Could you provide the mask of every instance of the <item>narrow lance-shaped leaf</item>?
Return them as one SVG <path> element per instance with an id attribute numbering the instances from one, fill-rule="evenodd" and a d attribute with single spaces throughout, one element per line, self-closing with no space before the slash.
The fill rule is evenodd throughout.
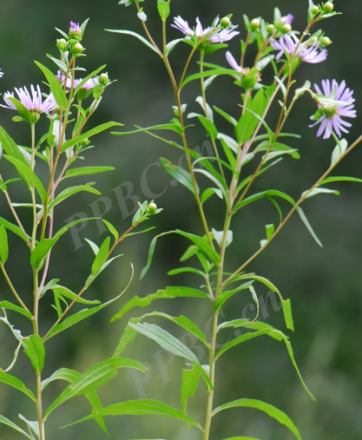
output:
<path id="1" fill-rule="evenodd" d="M 68 178 L 81 176 L 86 175 L 101 173 L 109 171 L 112 171 L 116 168 L 109 166 L 95 166 L 93 167 L 84 167 L 69 169 L 66 173 L 64 178 Z"/>
<path id="2" fill-rule="evenodd" d="M 45 259 L 47 255 L 55 244 L 59 238 L 60 237 L 55 237 L 51 239 L 44 239 L 39 242 L 32 253 L 31 252 L 30 261 L 32 268 L 38 271 L 42 268 Z"/>
<path id="3" fill-rule="evenodd" d="M 21 238 L 27 243 L 28 243 L 28 238 L 27 236 L 20 227 L 16 226 L 4 219 L 5 218 L 0 217 L 0 225 L 4 226 L 6 229 L 10 230 Z"/>
<path id="4" fill-rule="evenodd" d="M 195 191 L 191 175 L 189 172 L 177 166 L 172 164 L 171 162 L 166 159 L 162 158 L 160 158 L 160 162 L 162 166 L 166 171 L 169 174 L 176 180 L 188 189 L 191 193 L 195 195 Z M 199 193 L 199 188 L 197 185 L 197 193 Z"/>
<path id="5" fill-rule="evenodd" d="M 109 251 L 110 245 L 110 237 L 107 237 L 102 244 L 97 254 L 93 264 L 91 272 L 93 277 L 95 277 L 98 275 L 107 259 Z"/>
<path id="6" fill-rule="evenodd" d="M 89 138 L 106 130 L 115 126 L 123 126 L 123 124 L 115 122 L 109 122 L 100 125 L 76 137 L 65 142 L 62 147 L 62 151 L 64 151 L 69 148 Z"/>
<path id="7" fill-rule="evenodd" d="M 0 226 L 0 260 L 3 265 L 7 262 L 9 254 L 9 250 L 8 241 L 6 230 L 4 226 Z"/>
<path id="8" fill-rule="evenodd" d="M 154 300 L 159 299 L 171 299 L 183 297 L 205 298 L 209 299 L 209 296 L 205 293 L 196 289 L 178 286 L 173 287 L 169 286 L 162 290 L 158 290 L 156 293 L 147 295 L 146 297 L 142 298 L 135 296 L 123 306 L 117 314 L 112 317 L 111 322 L 122 318 L 127 312 L 135 307 L 146 307 L 151 304 Z"/>
<path id="9" fill-rule="evenodd" d="M 181 405 L 184 413 L 187 414 L 187 407 L 188 399 L 194 396 L 196 392 L 200 378 L 200 372 L 196 368 L 192 367 L 191 369 L 183 369 L 182 379 L 181 392 Z"/>
<path id="10" fill-rule="evenodd" d="M 32 335 L 23 339 L 23 343 L 26 348 L 25 348 L 24 352 L 29 358 L 32 364 L 34 370 L 37 374 L 41 373 L 44 367 L 45 355 L 45 351 L 44 344 L 41 337 L 38 335 Z"/>
<path id="11" fill-rule="evenodd" d="M 11 375 L 4 372 L 0 369 L 0 382 L 18 390 L 26 395 L 36 403 L 36 399 L 32 391 L 28 389 L 22 381 L 16 377 Z"/>
<path id="12" fill-rule="evenodd" d="M 4 301 L 0 302 L 0 308 L 2 308 L 14 311 L 26 317 L 30 320 L 33 321 L 33 318 L 31 313 L 23 308 L 13 304 L 11 302 L 7 301 Z"/>
<path id="13" fill-rule="evenodd" d="M 68 100 L 66 96 L 60 83 L 53 73 L 46 67 L 40 63 L 36 61 L 35 60 L 35 64 L 41 69 L 45 76 L 48 82 L 55 99 L 57 103 L 62 110 L 66 110 L 66 109 L 68 105 Z"/>
<path id="14" fill-rule="evenodd" d="M 153 45 L 146 40 L 145 38 L 138 34 L 132 31 L 126 30 L 118 30 L 106 29 L 106 31 L 116 33 L 125 34 L 130 35 L 138 39 L 144 44 L 148 47 L 155 52 L 160 55 Z"/>
<path id="15" fill-rule="evenodd" d="M 29 439 L 30 440 L 34 440 L 32 436 L 29 435 L 29 434 L 14 423 L 5 417 L 1 415 L 0 416 L 0 423 L 5 425 L 19 432 Z"/>
<path id="16" fill-rule="evenodd" d="M 58 407 L 67 400 L 94 390 L 111 380 L 117 373 L 117 369 L 122 368 L 132 368 L 144 372 L 148 370 L 141 363 L 132 360 L 120 358 L 113 358 L 102 362 L 92 367 L 82 374 L 73 383 L 66 387 L 64 391 L 60 395 L 47 409 L 44 415 L 44 422 L 53 410 Z"/>
<path id="17" fill-rule="evenodd" d="M 119 403 L 111 405 L 103 409 L 102 416 L 107 416 L 114 415 L 112 416 L 131 415 L 159 415 L 176 419 L 183 421 L 189 424 L 193 425 L 202 430 L 201 426 L 193 419 L 179 411 L 161 402 L 147 399 L 139 399 L 141 400 L 136 400 Z M 92 419 L 92 414 L 76 422 L 69 426 Z"/>
<path id="18" fill-rule="evenodd" d="M 295 436 L 298 440 L 302 440 L 302 439 L 298 430 L 290 418 L 283 412 L 273 406 L 258 400 L 250 399 L 240 399 L 220 406 L 213 411 L 213 416 L 220 412 L 227 409 L 242 407 L 251 408 L 257 409 L 265 413 L 276 420 L 280 423 L 288 428 Z"/>

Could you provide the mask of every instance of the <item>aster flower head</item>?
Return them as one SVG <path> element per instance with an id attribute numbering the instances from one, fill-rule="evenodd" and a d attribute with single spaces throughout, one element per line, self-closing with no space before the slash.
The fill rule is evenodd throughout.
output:
<path id="1" fill-rule="evenodd" d="M 326 49 L 319 50 L 319 43 L 317 42 L 311 45 L 307 42 L 299 45 L 299 41 L 298 37 L 294 34 L 282 36 L 279 40 L 273 40 L 270 42 L 271 46 L 279 52 L 274 59 L 279 60 L 285 53 L 292 55 L 297 49 L 297 53 L 296 55 L 301 61 L 314 64 L 319 63 L 323 61 L 327 58 L 328 52 Z"/>
<path id="2" fill-rule="evenodd" d="M 91 93 L 94 88 L 100 84 L 99 79 L 98 77 L 93 77 L 89 79 L 80 87 L 76 95 L 76 99 L 82 100 L 88 97 Z M 65 81 L 65 74 L 59 71 L 58 70 L 57 78 L 60 82 L 66 85 L 66 88 L 70 89 L 72 86 L 72 82 L 71 78 L 67 78 Z M 73 87 L 74 89 L 78 87 L 78 86 L 85 80 L 81 78 L 79 79 L 75 79 L 74 82 Z"/>
<path id="3" fill-rule="evenodd" d="M 286 14 L 288 15 L 282 17 L 280 21 L 282 22 L 280 23 L 292 25 L 293 19 L 294 21 L 294 17 L 293 15 L 289 13 L 290 14 Z"/>
<path id="4" fill-rule="evenodd" d="M 322 92 L 318 85 L 314 85 L 316 91 L 318 95 L 315 95 L 315 98 L 318 103 L 318 111 L 311 118 L 315 123 L 310 126 L 311 127 L 320 124 L 317 134 L 317 137 L 321 136 L 324 132 L 323 140 L 329 138 L 334 131 L 340 139 L 343 132 L 348 133 L 346 127 L 350 127 L 353 125 L 341 119 L 343 117 L 356 118 L 356 110 L 354 110 L 354 106 L 353 91 L 346 87 L 345 80 L 338 84 L 336 80 L 322 80 Z"/>
<path id="5" fill-rule="evenodd" d="M 27 122 L 34 123 L 39 120 L 40 114 L 49 112 L 57 108 L 58 106 L 52 93 L 50 93 L 44 101 L 41 92 L 39 85 L 35 87 L 32 85 L 30 86 L 31 94 L 26 87 L 20 88 L 15 88 L 15 91 L 21 104 L 29 112 L 24 112 L 13 103 L 9 98 L 15 98 L 14 92 L 6 92 L 3 97 L 4 100 L 7 105 L 1 105 L 2 107 L 7 108 L 13 110 L 18 110 L 21 115 Z"/>
<path id="6" fill-rule="evenodd" d="M 182 32 L 186 36 L 185 38 L 189 40 L 195 39 L 199 40 L 203 38 L 208 35 L 207 41 L 211 43 L 222 43 L 230 40 L 240 33 L 234 30 L 238 27 L 230 24 L 226 27 L 219 26 L 220 21 L 218 17 L 214 22 L 212 26 L 207 27 L 204 29 L 198 17 L 196 19 L 196 27 L 192 29 L 189 25 L 187 21 L 178 16 L 174 18 L 174 23 L 172 26 Z"/>

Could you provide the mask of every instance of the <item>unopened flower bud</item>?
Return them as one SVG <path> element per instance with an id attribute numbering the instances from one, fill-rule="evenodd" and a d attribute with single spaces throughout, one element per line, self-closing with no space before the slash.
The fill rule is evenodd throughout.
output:
<path id="1" fill-rule="evenodd" d="M 311 37 L 308 41 L 311 45 L 316 44 L 318 42 L 318 38 L 314 36 L 315 37 Z"/>
<path id="2" fill-rule="evenodd" d="M 152 215 L 156 213 L 157 209 L 157 205 L 156 204 L 152 202 L 153 203 L 149 203 L 146 209 L 146 213 L 149 215 Z"/>
<path id="3" fill-rule="evenodd" d="M 289 24 L 284 24 L 281 29 L 284 33 L 288 33 L 292 30 L 292 26 Z"/>
<path id="4" fill-rule="evenodd" d="M 328 46 L 333 43 L 332 42 L 330 39 L 331 38 L 326 37 L 324 37 L 320 39 L 320 43 L 321 42 L 323 46 Z"/>
<path id="5" fill-rule="evenodd" d="M 323 7 L 324 12 L 327 12 L 328 13 L 333 11 L 334 7 L 333 3 L 332 2 L 328 2 L 324 4 Z"/>
<path id="6" fill-rule="evenodd" d="M 82 33 L 81 28 L 79 24 L 72 21 L 70 23 L 69 32 L 69 36 L 79 41 L 82 39 Z"/>
<path id="7" fill-rule="evenodd" d="M 102 73 L 99 78 L 99 83 L 104 86 L 108 84 L 110 81 L 109 76 L 108 78 L 108 73 Z"/>
<path id="8" fill-rule="evenodd" d="M 256 18 L 254 19 L 250 22 L 251 28 L 255 29 L 260 27 L 261 26 L 261 22 L 260 19 Z"/>
<path id="9" fill-rule="evenodd" d="M 310 10 L 311 14 L 315 15 L 319 13 L 320 11 L 319 7 L 316 5 L 314 5 Z"/>
<path id="10" fill-rule="evenodd" d="M 85 49 L 82 45 L 82 44 L 78 42 L 72 46 L 71 49 L 71 53 L 75 55 L 81 54 Z"/>
<path id="11" fill-rule="evenodd" d="M 68 45 L 68 43 L 65 39 L 61 38 L 63 39 L 57 39 L 57 44 L 56 44 L 59 50 L 63 52 L 65 51 Z"/>
<path id="12" fill-rule="evenodd" d="M 226 16 L 227 17 L 223 17 L 220 21 L 220 25 L 223 27 L 227 27 L 230 26 L 231 22 L 230 18 Z"/>
<path id="13" fill-rule="evenodd" d="M 275 26 L 273 24 L 269 24 L 266 29 L 268 33 L 273 33 L 275 29 Z"/>

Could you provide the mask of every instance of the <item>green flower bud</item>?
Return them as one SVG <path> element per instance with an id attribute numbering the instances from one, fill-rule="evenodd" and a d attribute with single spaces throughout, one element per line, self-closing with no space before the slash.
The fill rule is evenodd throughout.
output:
<path id="1" fill-rule="evenodd" d="M 315 15 L 319 13 L 320 12 L 320 8 L 316 5 L 314 5 L 310 10 L 311 14 Z"/>
<path id="2" fill-rule="evenodd" d="M 326 37 L 324 37 L 320 39 L 320 43 L 321 42 L 323 46 L 328 46 L 332 44 L 332 40 L 331 42 L 330 38 Z"/>
<path id="3" fill-rule="evenodd" d="M 57 39 L 57 44 L 56 44 L 59 50 L 63 52 L 66 50 L 68 46 L 68 42 L 66 40 L 62 38 L 63 39 Z"/>
<path id="4" fill-rule="evenodd" d="M 250 22 L 250 24 L 252 29 L 256 29 L 260 27 L 261 26 L 261 22 L 260 19 L 256 18 L 254 19 Z"/>
<path id="5" fill-rule="evenodd" d="M 289 24 L 284 24 L 281 28 L 282 32 L 284 33 L 288 33 L 292 30 L 292 26 Z"/>
<path id="6" fill-rule="evenodd" d="M 151 215 L 155 214 L 157 210 L 157 206 L 156 204 L 152 202 L 153 203 L 149 203 L 146 209 L 146 211 L 147 215 Z"/>
<path id="7" fill-rule="evenodd" d="M 257 82 L 260 78 L 261 75 L 259 69 L 254 67 L 248 72 L 242 80 L 241 83 L 241 87 L 248 89 L 252 88 Z"/>
<path id="8" fill-rule="evenodd" d="M 72 46 L 71 49 L 71 53 L 75 55 L 78 55 L 82 53 L 85 49 L 82 45 L 82 44 L 78 42 Z"/>
<path id="9" fill-rule="evenodd" d="M 230 26 L 231 22 L 230 18 L 229 17 L 225 17 L 220 20 L 220 24 L 222 27 L 226 27 Z"/>
<path id="10" fill-rule="evenodd" d="M 324 4 L 323 7 L 324 12 L 329 13 L 333 11 L 334 7 L 334 6 L 332 2 L 328 2 Z"/>
<path id="11" fill-rule="evenodd" d="M 266 29 L 268 33 L 273 33 L 274 29 L 275 31 L 275 26 L 273 24 L 269 24 Z"/>
<path id="12" fill-rule="evenodd" d="M 99 83 L 104 86 L 108 84 L 110 81 L 109 76 L 108 78 L 108 73 L 102 73 L 99 78 Z"/>

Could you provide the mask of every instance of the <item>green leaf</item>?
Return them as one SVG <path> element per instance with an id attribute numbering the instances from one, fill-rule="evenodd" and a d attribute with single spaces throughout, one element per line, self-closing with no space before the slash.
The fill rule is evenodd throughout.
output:
<path id="1" fill-rule="evenodd" d="M 5 150 L 8 155 L 16 159 L 21 162 L 25 165 L 27 165 L 29 169 L 31 168 L 21 152 L 19 148 L 13 139 L 11 138 L 3 127 L 0 127 L 0 141 L 4 150 Z"/>
<path id="2" fill-rule="evenodd" d="M 34 121 L 34 117 L 28 109 L 17 99 L 13 97 L 9 96 L 6 98 L 13 104 L 14 104 L 20 115 L 22 119 L 30 123 Z"/>
<path id="3" fill-rule="evenodd" d="M 111 122 L 105 123 L 98 126 L 76 137 L 65 142 L 62 147 L 62 151 L 64 151 L 69 148 L 89 138 L 106 130 L 115 126 L 123 126 L 123 124 L 115 122 Z"/>
<path id="4" fill-rule="evenodd" d="M 102 219 L 103 222 L 114 237 L 116 241 L 118 240 L 119 236 L 119 234 L 115 227 L 112 224 L 106 220 Z"/>
<path id="5" fill-rule="evenodd" d="M 40 180 L 29 166 L 27 163 L 26 165 L 21 161 L 8 155 L 3 156 L 15 166 L 21 177 L 25 177 L 27 179 L 29 190 L 34 185 L 38 192 L 41 198 L 43 203 L 45 203 L 46 195 L 46 191 L 41 181 Z"/>
<path id="6" fill-rule="evenodd" d="M 138 39 L 148 47 L 159 55 L 161 55 L 159 53 L 152 44 L 148 42 L 145 38 L 140 35 L 139 34 L 132 31 L 126 30 L 119 30 L 105 29 L 106 31 L 116 33 L 125 34 L 130 35 Z"/>
<path id="7" fill-rule="evenodd" d="M 14 311 L 21 314 L 26 317 L 32 321 L 33 321 L 33 318 L 31 313 L 23 308 L 13 304 L 11 302 L 7 301 L 3 301 L 1 302 L 0 303 L 0 308 L 2 308 Z"/>
<path id="8" fill-rule="evenodd" d="M 152 130 L 165 130 L 172 131 L 178 134 L 182 133 L 182 131 L 178 125 L 171 123 L 167 124 L 158 125 L 144 128 L 137 128 L 137 130 L 130 131 L 126 132 L 113 132 L 110 134 L 115 135 L 119 135 L 119 136 L 135 134 L 140 133 L 147 133 Z M 182 146 L 181 149 L 183 149 Z"/>
<path id="9" fill-rule="evenodd" d="M 110 245 L 110 237 L 107 237 L 102 244 L 97 254 L 92 266 L 91 272 L 93 277 L 96 277 L 100 272 L 108 257 Z"/>
<path id="10" fill-rule="evenodd" d="M 166 21 L 170 14 L 170 6 L 167 1 L 163 0 L 158 0 L 157 2 L 157 6 L 160 17 L 162 21 Z"/>
<path id="11" fill-rule="evenodd" d="M 35 421 L 30 421 L 25 418 L 22 414 L 19 414 L 18 416 L 27 426 L 29 434 L 32 436 L 33 440 L 39 440 L 40 436 L 39 428 L 39 424 L 37 420 Z"/>
<path id="12" fill-rule="evenodd" d="M 92 305 L 96 305 L 100 304 L 100 300 L 88 300 L 82 297 L 77 297 L 77 295 L 73 292 L 63 286 L 55 285 L 49 288 L 57 295 L 67 298 L 71 300 L 76 300 L 77 303 L 81 304 Z"/>
<path id="13" fill-rule="evenodd" d="M 160 162 L 162 166 L 167 172 L 169 174 L 176 180 L 187 188 L 191 193 L 195 195 L 195 191 L 193 183 L 192 178 L 189 172 L 177 166 L 172 164 L 171 162 L 166 159 L 162 158 L 160 158 Z M 197 185 L 197 191 L 199 194 L 199 189 Z"/>
<path id="14" fill-rule="evenodd" d="M 205 293 L 201 291 L 195 289 L 184 287 L 167 287 L 163 290 L 158 290 L 155 294 L 150 294 L 143 298 L 139 298 L 138 296 L 134 296 L 131 300 L 126 303 L 117 314 L 112 317 L 111 321 L 115 321 L 122 318 L 124 314 L 135 307 L 146 307 L 151 304 L 151 302 L 157 299 L 171 299 L 183 297 L 190 297 L 205 298 L 209 299 L 209 296 Z"/>
<path id="15" fill-rule="evenodd" d="M 40 63 L 36 61 L 35 60 L 35 64 L 41 69 L 45 76 L 48 82 L 55 99 L 58 105 L 62 110 L 66 110 L 68 106 L 68 100 L 59 81 L 49 69 Z"/>
<path id="16" fill-rule="evenodd" d="M 227 121 L 235 127 L 237 124 L 237 120 L 227 113 L 221 109 L 216 106 L 213 106 L 214 110 L 227 120 Z"/>
<path id="17" fill-rule="evenodd" d="M 187 233 L 180 230 L 176 230 L 172 232 L 174 232 L 187 238 L 193 242 L 198 248 L 201 251 L 208 257 L 209 257 L 211 261 L 217 265 L 220 263 L 220 256 L 211 246 L 207 240 L 202 237 L 196 236 L 197 235 Z"/>
<path id="18" fill-rule="evenodd" d="M 217 353 L 215 357 L 215 361 L 216 360 L 223 354 L 231 348 L 232 348 L 237 345 L 248 340 L 264 335 L 268 333 L 268 329 L 266 329 L 251 333 L 246 333 L 232 340 L 223 346 Z"/>
<path id="19" fill-rule="evenodd" d="M 141 399 L 139 400 L 135 400 L 114 404 L 104 408 L 102 412 L 103 416 L 114 415 L 114 416 L 129 415 L 159 415 L 180 420 L 193 425 L 202 430 L 201 426 L 193 419 L 184 414 L 180 411 L 158 401 L 146 399 Z M 90 415 L 75 423 L 79 423 L 90 419 L 94 416 Z"/>
<path id="20" fill-rule="evenodd" d="M 95 174 L 115 170 L 115 168 L 114 167 L 106 166 L 96 166 L 92 167 L 84 167 L 71 169 L 67 171 L 64 178 L 68 178 L 86 175 Z"/>
<path id="21" fill-rule="evenodd" d="M 198 116 L 199 121 L 201 122 L 210 138 L 214 141 L 215 140 L 216 140 L 218 135 L 218 131 L 214 123 L 209 119 L 203 116 Z"/>
<path id="22" fill-rule="evenodd" d="M 216 75 L 229 75 L 233 77 L 239 76 L 236 71 L 232 69 L 218 68 L 219 69 L 214 69 L 200 73 L 191 75 L 186 78 L 183 82 L 180 87 L 180 91 L 190 82 L 196 80 Z"/>
<path id="23" fill-rule="evenodd" d="M 362 179 L 350 177 L 342 176 L 339 177 L 337 176 L 333 177 L 329 177 L 325 179 L 319 184 L 320 186 L 323 185 L 330 183 L 343 181 L 347 181 L 359 183 L 362 183 Z"/>
<path id="24" fill-rule="evenodd" d="M 240 280 L 244 280 L 249 279 L 254 280 L 260 282 L 269 288 L 270 290 L 278 295 L 280 299 L 283 311 L 286 327 L 294 332 L 294 323 L 292 314 L 291 303 L 290 299 L 284 300 L 279 290 L 272 282 L 265 278 L 257 275 L 251 274 L 246 274 L 239 277 Z"/>
<path id="25" fill-rule="evenodd" d="M 178 44 L 183 41 L 184 41 L 184 38 L 179 38 L 181 39 L 176 39 L 169 42 L 166 46 L 166 51 L 167 55 L 171 55 L 170 54 L 176 46 Z"/>
<path id="26" fill-rule="evenodd" d="M 280 423 L 288 428 L 295 436 L 298 440 L 302 440 L 302 439 L 298 430 L 289 417 L 283 412 L 273 406 L 258 400 L 250 399 L 238 399 L 240 400 L 233 401 L 220 406 L 213 411 L 213 415 L 215 415 L 221 411 L 232 408 L 244 407 L 257 409 L 265 413 L 276 420 Z"/>
<path id="27" fill-rule="evenodd" d="M 224 303 L 230 298 L 240 291 L 250 289 L 251 285 L 252 285 L 253 281 L 251 281 L 243 284 L 232 290 L 222 292 L 215 303 L 215 304 L 214 308 L 216 312 L 222 309 Z"/>
<path id="28" fill-rule="evenodd" d="M 28 239 L 27 235 L 23 232 L 21 228 L 15 225 L 14 225 L 6 220 L 4 218 L 0 217 L 0 225 L 3 226 L 9 230 L 10 230 L 13 232 L 21 238 L 27 243 L 28 243 Z"/>
<path id="29" fill-rule="evenodd" d="M 88 399 L 93 409 L 92 413 L 96 421 L 103 431 L 109 436 L 102 414 L 103 407 L 95 390 L 93 390 L 85 393 L 86 398 Z M 74 370 L 69 369 L 65 368 L 61 368 L 55 372 L 52 376 L 42 382 L 42 391 L 48 386 L 48 384 L 55 380 L 63 380 L 69 382 L 73 384 L 81 375 L 80 373 Z"/>
<path id="30" fill-rule="evenodd" d="M 83 191 L 92 193 L 97 195 L 101 195 L 101 193 L 97 190 L 91 187 L 89 183 L 85 185 L 81 185 L 70 187 L 64 190 L 49 204 L 49 208 L 51 208 L 57 205 L 68 198 L 69 197 L 73 195 Z"/>
<path id="31" fill-rule="evenodd" d="M 235 436 L 237 437 L 232 437 L 224 440 L 260 440 L 255 438 L 250 437 L 240 436 Z"/>
<path id="32" fill-rule="evenodd" d="M 278 197 L 283 199 L 287 201 L 294 206 L 295 202 L 293 198 L 292 198 L 287 194 L 283 192 L 276 190 L 269 190 L 254 194 L 251 196 L 243 200 L 234 207 L 234 212 L 235 212 L 245 206 L 258 200 L 263 198 Z"/>
<path id="33" fill-rule="evenodd" d="M 23 430 L 4 416 L 0 415 L 0 423 L 1 423 L 8 426 L 17 431 L 21 433 L 30 440 L 34 440 L 32 436 L 30 436 L 27 432 Z"/>
<path id="34" fill-rule="evenodd" d="M 297 212 L 299 216 L 303 222 L 309 232 L 318 245 L 322 248 L 323 248 L 323 245 L 315 233 L 306 216 L 302 208 L 298 207 L 297 210 Z"/>
<path id="35" fill-rule="evenodd" d="M 10 386 L 20 391 L 26 395 L 35 402 L 36 402 L 36 398 L 31 390 L 27 389 L 25 385 L 21 380 L 16 377 L 11 375 L 4 372 L 0 369 L 0 382 Z"/>
<path id="36" fill-rule="evenodd" d="M 329 194 L 340 195 L 340 192 L 336 190 L 333 190 L 325 188 L 315 188 L 304 198 L 307 199 L 313 197 L 316 195 L 321 194 Z M 309 191 L 304 191 L 306 192 L 302 193 L 302 198 L 307 192 Z"/>
<path id="37" fill-rule="evenodd" d="M 271 153 L 277 152 L 281 152 L 285 153 L 290 154 L 292 158 L 296 159 L 300 159 L 300 154 L 294 149 L 282 143 L 277 142 L 273 142 L 271 152 L 268 154 L 267 159 L 271 159 L 275 157 Z M 269 150 L 270 146 L 270 142 L 268 141 L 263 141 L 262 143 L 258 145 L 254 151 L 254 153 L 256 153 L 261 151 L 265 151 Z"/>
<path id="38" fill-rule="evenodd" d="M 200 378 L 200 372 L 194 368 L 188 369 L 183 369 L 182 379 L 181 392 L 181 405 L 184 413 L 187 414 L 187 403 L 189 398 L 194 396 L 196 392 Z"/>
<path id="39" fill-rule="evenodd" d="M 211 348 L 209 344 L 204 333 L 190 320 L 186 317 L 182 315 L 178 317 L 174 317 L 162 312 L 152 312 L 144 315 L 139 319 L 155 316 L 162 317 L 173 322 L 179 326 L 195 336 L 202 342 L 206 345 L 207 348 Z"/>
<path id="40" fill-rule="evenodd" d="M 63 403 L 70 399 L 80 395 L 85 394 L 100 387 L 115 377 L 118 368 L 133 368 L 143 372 L 147 371 L 147 368 L 140 363 L 139 362 L 121 358 L 112 358 L 97 364 L 89 369 L 79 376 L 79 378 L 69 385 L 47 409 L 44 415 L 44 420 L 46 420 L 50 413 L 53 411 Z"/>
<path id="41" fill-rule="evenodd" d="M 245 112 L 238 122 L 235 130 L 236 138 L 239 144 L 239 145 L 243 145 L 246 141 L 250 139 L 254 132 L 259 122 L 259 121 L 252 112 L 253 112 L 261 117 L 263 115 L 267 105 L 268 101 L 264 94 L 263 89 L 260 89 L 251 102 L 249 101 L 247 106 L 247 110 L 251 110 Z"/>
<path id="42" fill-rule="evenodd" d="M 32 364 L 34 370 L 36 374 L 40 374 L 44 367 L 45 355 L 45 351 L 44 344 L 42 338 L 38 335 L 31 335 L 31 336 L 23 338 L 23 345 L 26 347 L 24 351 L 29 358 Z"/>
<path id="43" fill-rule="evenodd" d="M 62 322 L 54 326 L 48 334 L 44 338 L 44 342 L 45 342 L 57 334 L 63 331 L 94 314 L 98 312 L 106 307 L 118 299 L 120 295 L 115 298 L 111 300 L 96 307 L 89 309 L 85 309 L 72 315 L 67 318 Z"/>
<path id="44" fill-rule="evenodd" d="M 7 262 L 9 254 L 9 250 L 8 241 L 6 230 L 4 226 L 0 226 L 0 260 L 3 265 Z"/>
<path id="45" fill-rule="evenodd" d="M 41 269 L 44 263 L 45 259 L 47 255 L 58 240 L 60 236 L 49 239 L 44 239 L 40 241 L 32 252 L 30 257 L 30 261 L 32 268 L 38 271 Z"/>
<path id="46" fill-rule="evenodd" d="M 92 72 L 88 75 L 75 87 L 74 92 L 74 97 L 78 92 L 83 86 L 87 81 L 94 77 L 106 67 L 106 65 L 104 65 L 100 67 Z"/>
<path id="47" fill-rule="evenodd" d="M 206 202 L 211 196 L 215 194 L 221 199 L 223 199 L 223 193 L 220 189 L 216 188 L 207 188 L 202 194 L 200 199 L 202 204 Z"/>

